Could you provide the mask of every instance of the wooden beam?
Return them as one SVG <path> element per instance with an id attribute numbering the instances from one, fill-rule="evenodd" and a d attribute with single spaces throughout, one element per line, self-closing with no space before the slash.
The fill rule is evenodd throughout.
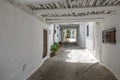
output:
<path id="1" fill-rule="evenodd" d="M 102 19 L 86 19 L 74 20 L 51 20 L 47 21 L 48 23 L 53 24 L 66 23 L 81 22 L 85 22 L 92 21 L 98 21 L 96 22 L 101 21 L 105 19 L 100 18 Z"/>
<path id="2" fill-rule="evenodd" d="M 91 0 L 89 4 L 89 6 L 92 6 L 95 0 Z"/>
<path id="3" fill-rule="evenodd" d="M 66 20 L 64 19 L 68 20 L 72 19 L 70 20 L 77 19 L 86 19 L 99 18 L 104 18 L 108 16 L 107 14 L 95 14 L 97 15 L 92 15 L 80 16 L 68 16 L 64 17 L 66 16 L 62 17 L 61 16 L 53 17 L 43 17 L 46 19 L 59 19 Z"/>
<path id="4" fill-rule="evenodd" d="M 48 9 L 52 8 L 47 4 L 45 4 Z"/>
<path id="5" fill-rule="evenodd" d="M 66 0 L 64 0 L 64 4 L 66 8 L 68 8 Z"/>
<path id="6" fill-rule="evenodd" d="M 55 3 L 57 8 L 61 8 L 60 7 L 59 3 Z"/>
<path id="7" fill-rule="evenodd" d="M 111 0 L 107 0 L 102 4 L 104 5 L 109 4 L 107 3 Z"/>
<path id="8" fill-rule="evenodd" d="M 55 5 L 54 7 L 53 3 L 48 3 L 53 7 L 51 8 L 55 9 Z"/>
<path id="9" fill-rule="evenodd" d="M 71 8 L 65 9 L 67 8 L 63 9 L 50 9 L 38 10 L 34 10 L 35 13 L 41 14 L 52 13 L 52 14 L 58 12 L 56 13 L 60 13 L 73 12 L 77 12 L 75 13 L 79 12 L 78 13 L 86 12 L 97 11 L 101 11 L 105 10 L 106 11 L 111 10 L 116 11 L 120 10 L 120 6 L 108 6 L 106 7 L 91 7 L 87 8 L 89 7 L 85 8 Z"/>
<path id="10" fill-rule="evenodd" d="M 69 0 L 70 8 L 72 8 L 72 5 L 71 0 Z"/>

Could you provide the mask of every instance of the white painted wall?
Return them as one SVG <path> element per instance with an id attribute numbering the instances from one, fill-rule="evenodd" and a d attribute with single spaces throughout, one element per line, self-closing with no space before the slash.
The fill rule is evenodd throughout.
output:
<path id="1" fill-rule="evenodd" d="M 55 31 L 56 29 L 55 38 L 55 42 L 60 42 L 61 40 L 61 33 L 59 24 L 55 24 Z M 58 36 L 57 37 L 57 35 L 58 35 Z"/>
<path id="2" fill-rule="evenodd" d="M 101 54 L 102 48 L 101 47 L 102 43 L 101 45 L 102 41 L 102 30 L 101 29 L 103 24 L 101 23 L 103 22 L 97 22 L 95 23 L 94 32 L 94 48 L 95 46 L 94 51 L 94 55 L 97 59 L 101 61 L 101 56 L 102 58 Z"/>
<path id="3" fill-rule="evenodd" d="M 51 24 L 49 27 L 48 38 L 49 36 L 48 47 L 48 55 L 50 55 L 51 51 L 50 50 L 51 44 L 52 46 L 54 42 L 53 41 L 54 28 L 54 24 Z"/>
<path id="4" fill-rule="evenodd" d="M 86 36 L 85 33 L 85 24 L 83 23 L 79 25 L 78 32 L 78 39 L 77 37 L 78 41 L 77 41 L 79 45 L 83 48 L 87 47 L 86 46 L 85 37 Z"/>
<path id="5" fill-rule="evenodd" d="M 24 80 L 34 72 L 41 64 L 43 60 L 42 58 L 43 52 L 43 29 L 46 28 L 47 30 L 48 25 L 44 23 L 38 19 L 29 15 L 23 11 L 22 11 L 16 7 L 8 3 L 4 2 L 1 0 L 0 1 L 0 80 Z M 24 72 L 23 70 L 22 70 L 24 65 L 26 65 Z"/>
<path id="6" fill-rule="evenodd" d="M 90 22 L 86 23 L 85 29 L 86 35 L 86 48 L 90 53 L 94 54 L 94 29 L 95 23 L 93 22 Z M 89 36 L 87 36 L 87 25 L 89 25 Z"/>
<path id="7" fill-rule="evenodd" d="M 116 41 L 117 39 L 116 45 L 104 44 L 101 43 L 101 56 L 100 54 L 101 58 L 100 56 L 102 63 L 103 63 L 108 67 L 116 74 L 119 79 L 120 80 L 120 14 L 116 14 L 116 15 L 109 16 L 106 20 L 102 21 L 104 22 L 100 24 L 102 25 L 101 28 L 101 33 L 102 35 L 102 31 L 109 28 L 116 27 L 117 32 L 116 33 Z M 100 30 L 98 27 L 99 31 L 100 31 Z M 101 37 L 103 36 L 98 36 Z"/>

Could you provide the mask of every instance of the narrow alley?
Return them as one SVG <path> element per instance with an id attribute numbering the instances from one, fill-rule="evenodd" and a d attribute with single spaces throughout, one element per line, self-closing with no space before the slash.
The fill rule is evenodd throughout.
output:
<path id="1" fill-rule="evenodd" d="M 120 0 L 0 0 L 0 80 L 120 80 Z"/>
<path id="2" fill-rule="evenodd" d="M 80 49 L 82 48 L 75 43 L 64 43 L 63 47 L 61 47 L 61 49 L 57 52 L 56 56 L 52 57 L 45 61 L 41 68 L 40 68 L 29 78 L 26 80 L 117 80 L 115 76 L 114 77 L 113 73 L 100 63 L 99 62 L 95 57 L 88 52 L 87 51 L 86 49 Z"/>

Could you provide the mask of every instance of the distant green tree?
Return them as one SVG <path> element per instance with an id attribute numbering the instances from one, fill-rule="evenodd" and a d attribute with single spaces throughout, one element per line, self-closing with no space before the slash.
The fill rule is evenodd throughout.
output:
<path id="1" fill-rule="evenodd" d="M 66 38 L 70 38 L 71 31 L 68 29 L 67 28 L 66 33 L 67 34 Z"/>

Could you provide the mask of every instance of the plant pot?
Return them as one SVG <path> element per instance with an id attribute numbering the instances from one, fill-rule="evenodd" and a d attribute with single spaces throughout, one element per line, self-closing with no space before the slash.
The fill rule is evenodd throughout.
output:
<path id="1" fill-rule="evenodd" d="M 51 53 L 50 56 L 51 57 L 55 56 L 55 53 Z"/>
<path id="2" fill-rule="evenodd" d="M 59 42 L 60 46 L 58 47 L 61 47 L 63 43 L 61 42 Z"/>

